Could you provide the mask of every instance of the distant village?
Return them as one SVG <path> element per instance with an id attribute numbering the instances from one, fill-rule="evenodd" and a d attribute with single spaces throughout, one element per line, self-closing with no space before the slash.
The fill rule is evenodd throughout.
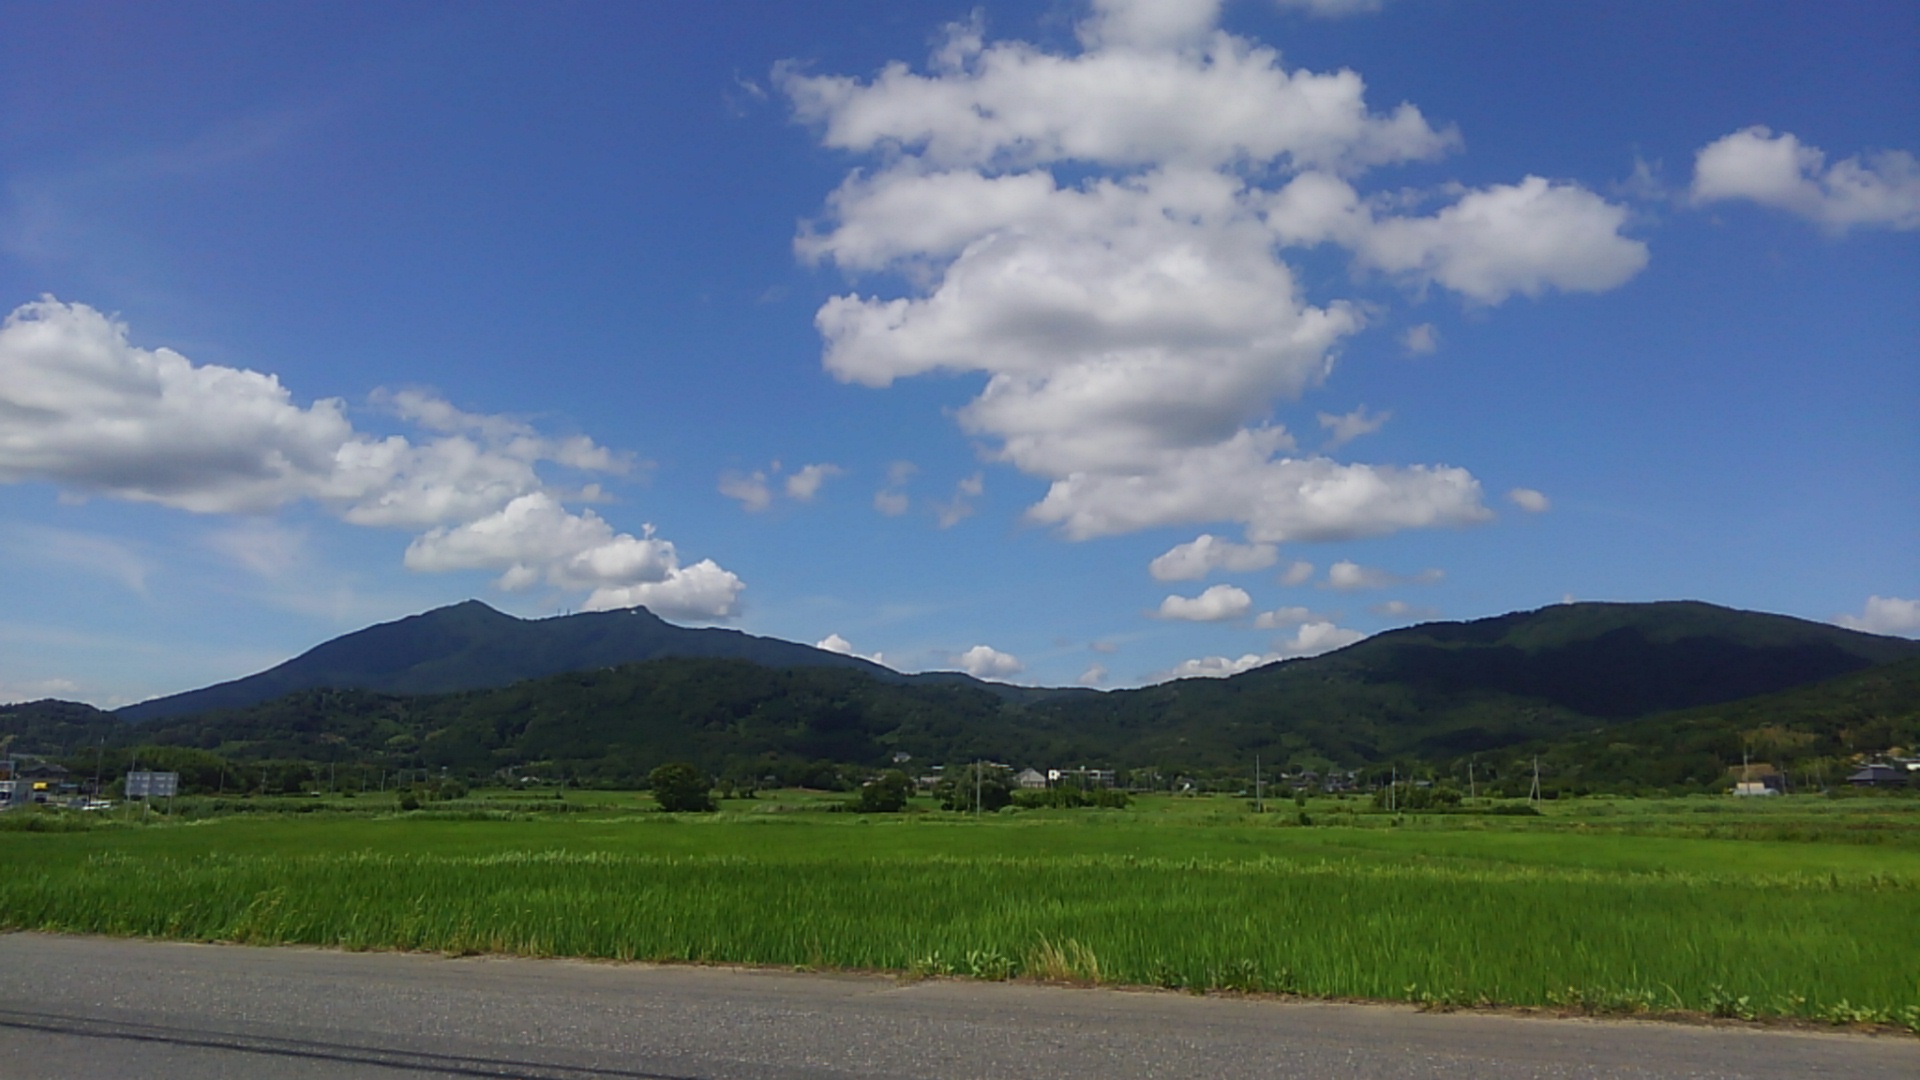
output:
<path id="1" fill-rule="evenodd" d="M 138 800 L 174 796 L 179 786 L 178 773 L 133 771 L 106 783 L 73 774 L 63 765 L 33 756 L 0 758 L 0 812 L 39 804 L 82 810 L 111 809 L 114 798 Z M 1045 768 L 984 761 L 971 765 L 989 775 L 998 774 L 1009 788 L 1031 791 L 1065 787 L 1083 790 L 1116 789 L 1138 792 L 1197 793 L 1222 790 L 1219 780 L 1179 774 L 1168 776 L 1152 770 L 1121 771 L 1095 767 Z M 1273 792 L 1344 794 L 1384 787 L 1378 777 L 1364 776 L 1361 770 L 1297 770 L 1255 775 L 1253 787 Z M 1894 757 L 1862 762 L 1859 768 L 1841 779 L 1854 790 L 1920 788 L 1920 757 Z M 1787 774 L 1766 762 L 1730 767 L 1728 794 L 1738 797 L 1767 797 L 1795 793 Z M 935 765 L 912 777 L 916 788 L 928 793 L 940 787 L 947 767 Z M 911 766 L 911 754 L 895 753 L 892 765 L 903 772 Z M 1432 780 L 1409 778 L 1397 782 L 1412 788 L 1431 786 Z M 524 775 L 512 779 L 531 783 L 537 778 Z"/>

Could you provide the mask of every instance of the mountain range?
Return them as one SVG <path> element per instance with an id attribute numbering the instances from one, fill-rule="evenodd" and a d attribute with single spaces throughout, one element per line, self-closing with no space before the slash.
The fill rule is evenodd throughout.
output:
<path id="1" fill-rule="evenodd" d="M 1122 691 L 1009 687 L 950 672 L 903 675 L 867 661 L 777 639 L 670 625 L 642 609 L 522 620 L 473 601 L 349 633 L 257 675 L 108 712 L 56 701 L 0 708 L 0 734 L 57 754 L 102 741 L 195 747 L 240 759 L 354 760 L 455 769 L 474 775 L 537 763 L 619 783 L 672 756 L 720 770 L 827 760 L 872 767 L 901 752 L 920 760 L 1083 761 L 1143 767 L 1224 767 L 1251 759 L 1354 765 L 1393 760 L 1439 761 L 1551 743 L 1605 750 L 1604 732 L 1619 728 L 1657 755 L 1663 716 L 1685 716 L 1695 779 L 1718 768 L 1701 747 L 1739 747 L 1723 716 L 1826 717 L 1809 746 L 1840 747 L 1864 731 L 1881 742 L 1909 740 L 1920 709 L 1913 678 L 1872 680 L 1873 690 L 1824 690 L 1881 670 L 1920 669 L 1920 642 L 1693 602 L 1567 604 L 1466 622 L 1438 622 L 1389 631 L 1320 657 L 1283 661 L 1224 679 L 1189 679 Z M 1752 706 L 1770 696 L 1799 705 Z"/>

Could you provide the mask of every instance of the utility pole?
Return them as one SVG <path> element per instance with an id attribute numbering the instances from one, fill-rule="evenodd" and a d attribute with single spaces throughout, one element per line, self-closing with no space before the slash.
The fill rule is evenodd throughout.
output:
<path id="1" fill-rule="evenodd" d="M 1255 762 L 1256 812 L 1263 814 L 1264 808 L 1262 778 L 1259 755 L 1255 754 Z"/>
<path id="2" fill-rule="evenodd" d="M 1540 780 L 1539 759 L 1537 753 L 1533 760 L 1533 775 L 1529 798 L 1530 805 L 1536 804 L 1540 799 Z"/>
<path id="3" fill-rule="evenodd" d="M 1388 808 L 1390 812 L 1397 812 L 1397 765 L 1392 767 L 1389 790 Z"/>
<path id="4" fill-rule="evenodd" d="M 1476 798 L 1476 792 L 1474 770 L 1474 763 L 1470 759 L 1469 766 L 1469 799 Z"/>
<path id="5" fill-rule="evenodd" d="M 976 759 L 974 767 L 974 775 L 976 792 L 974 811 L 976 817 L 980 814 L 983 794 L 983 771 L 980 760 Z"/>

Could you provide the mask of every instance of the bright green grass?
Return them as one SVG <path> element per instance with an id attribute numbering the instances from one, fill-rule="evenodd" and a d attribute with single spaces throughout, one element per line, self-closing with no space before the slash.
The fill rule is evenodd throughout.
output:
<path id="1" fill-rule="evenodd" d="M 1920 846 L 1910 843 L 1919 803 L 1798 800 L 1731 820 L 1827 830 L 1870 824 L 1879 843 L 1723 839 L 1687 834 L 1689 816 L 1720 803 L 1554 807 L 1547 818 L 1353 818 L 1354 826 L 1291 828 L 1289 814 L 1246 815 L 1244 800 L 1148 799 L 1129 811 L 865 817 L 804 812 L 804 795 L 733 803 L 723 815 L 678 818 L 632 812 L 642 800 L 598 797 L 593 812 L 490 821 L 313 813 L 65 833 L 0 832 L 0 927 L 234 941 L 1056 977 L 1203 988 L 1268 989 L 1324 996 L 1574 1005 L 1605 1010 L 1687 1010 L 1920 1019 Z M 1331 802 L 1309 808 L 1321 820 L 1344 820 Z"/>

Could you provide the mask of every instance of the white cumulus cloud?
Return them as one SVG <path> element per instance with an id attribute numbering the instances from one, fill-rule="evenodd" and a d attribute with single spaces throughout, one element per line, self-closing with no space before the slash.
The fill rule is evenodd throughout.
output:
<path id="1" fill-rule="evenodd" d="M 1630 211 L 1577 185 L 1530 176 L 1513 185 L 1495 185 L 1469 193 L 1431 217 L 1382 219 L 1370 223 L 1357 237 L 1358 255 L 1370 266 L 1420 282 L 1432 282 L 1486 304 L 1499 304 L 1516 293 L 1535 298 L 1550 289 L 1571 292 L 1603 292 L 1620 286 L 1644 268 L 1650 256 L 1645 243 L 1620 235 Z"/>
<path id="2" fill-rule="evenodd" d="M 544 487 L 534 467 L 543 461 L 603 472 L 625 471 L 628 461 L 584 439 L 547 440 L 511 418 L 474 416 L 419 391 L 377 395 L 375 401 L 434 434 L 417 441 L 398 435 L 378 437 L 355 430 L 340 399 L 325 399 L 302 408 L 274 376 L 216 365 L 197 365 L 170 349 L 147 350 L 130 344 L 127 326 L 89 307 L 46 299 L 17 308 L 0 326 L 0 482 L 43 479 L 81 493 L 95 493 L 205 513 L 266 511 L 303 499 L 317 500 L 355 524 L 418 528 L 490 512 L 515 497 Z"/>
<path id="3" fill-rule="evenodd" d="M 542 464 L 599 473 L 625 473 L 633 462 L 583 437 L 549 438 L 517 418 L 469 413 L 425 390 L 375 391 L 373 405 L 417 429 L 409 435 L 375 435 L 354 428 L 343 400 L 327 399 L 302 406 L 273 375 L 217 365 L 197 365 L 175 351 L 133 346 L 126 325 L 88 306 L 45 299 L 16 308 L 0 326 L 0 483 L 39 479 L 77 495 L 101 495 L 204 513 L 265 513 L 295 502 L 313 501 L 354 525 L 426 530 L 407 548 L 406 565 L 415 570 L 498 569 L 502 587 L 521 588 L 538 581 L 592 592 L 587 606 L 614 606 L 622 596 L 657 600 L 660 612 L 717 619 L 732 614 L 740 580 L 707 561 L 682 568 L 670 542 L 619 533 L 591 511 L 573 514 L 538 469 Z M 210 543 L 256 573 L 282 573 L 298 555 L 298 535 L 258 522 L 210 534 Z M 578 497 L 598 498 L 597 485 L 588 485 Z"/>
<path id="4" fill-rule="evenodd" d="M 1419 199 L 1364 195 L 1352 184 L 1373 165 L 1435 158 L 1459 144 L 1409 105 L 1372 110 L 1358 74 L 1286 70 L 1277 52 L 1216 28 L 1217 4 L 1100 0 L 1079 28 L 1079 52 L 988 39 L 978 21 L 952 27 L 924 71 L 893 62 L 869 79 L 778 68 L 774 81 L 825 146 L 869 156 L 873 167 L 852 170 L 794 242 L 803 260 L 889 281 L 891 292 L 846 291 L 816 311 L 825 368 L 839 379 L 876 387 L 928 372 L 981 373 L 986 385 L 956 416 L 996 459 L 1052 484 L 1027 517 L 1074 540 L 1178 523 L 1241 522 L 1251 543 L 1354 537 L 1486 521 L 1480 486 L 1465 469 L 1444 465 L 1346 465 L 1298 452 L 1291 434 L 1269 419 L 1275 401 L 1296 399 L 1325 380 L 1343 343 L 1366 325 L 1365 307 L 1342 298 L 1310 303 L 1284 253 L 1290 248 L 1331 242 L 1352 251 L 1356 267 L 1496 305 L 1511 296 L 1614 288 L 1646 264 L 1646 245 L 1621 235 L 1628 211 L 1576 185 L 1535 177 L 1455 193 L 1425 217 L 1400 211 Z M 1361 412 L 1338 420 L 1336 445 L 1384 420 Z M 875 498 L 882 513 L 905 510 L 897 486 Z M 1420 352 L 1436 339 L 1428 323 L 1407 347 Z"/>
<path id="5" fill-rule="evenodd" d="M 1285 70 L 1276 51 L 1230 35 L 1210 33 L 1217 3 L 1100 5 L 1081 29 L 1086 50 L 1077 55 L 1054 54 L 1021 42 L 986 42 L 977 24 L 956 24 L 935 56 L 932 74 L 917 74 L 901 63 L 889 64 L 869 82 L 845 76 L 809 76 L 790 64 L 775 69 L 775 81 L 792 101 L 796 117 L 820 130 L 822 143 L 837 150 L 904 152 L 937 167 L 971 166 L 1016 169 L 1066 160 L 1133 168 L 1174 161 L 1212 166 L 1247 160 L 1351 168 L 1438 156 L 1457 143 L 1457 136 L 1436 130 L 1408 103 L 1382 115 L 1367 108 L 1362 78 L 1349 70 L 1326 74 Z"/>
<path id="6" fill-rule="evenodd" d="M 595 611 L 643 604 L 662 616 L 707 620 L 723 619 L 737 614 L 741 579 L 708 560 L 682 567 L 673 543 L 655 537 L 650 526 L 640 537 L 618 531 L 591 510 L 572 512 L 549 493 L 537 492 L 517 498 L 494 514 L 452 527 L 438 527 L 416 538 L 406 550 L 405 564 L 416 571 L 500 570 L 499 587 L 512 591 L 544 582 L 559 588 L 592 590 L 584 607 Z"/>
<path id="7" fill-rule="evenodd" d="M 743 508 L 750 513 L 763 512 L 771 507 L 773 494 L 765 472 L 756 470 L 746 473 L 731 471 L 722 474 L 717 487 L 721 494 L 740 502 Z"/>
<path id="8" fill-rule="evenodd" d="M 1765 126 L 1752 126 L 1717 139 L 1697 152 L 1691 194 L 1696 204 L 1740 198 L 1799 215 L 1837 234 L 1855 227 L 1876 227 L 1900 230 L 1920 229 L 1920 162 L 1908 151 L 1884 151 L 1827 163 L 1825 153 L 1784 132 L 1776 135 Z"/>
<path id="9" fill-rule="evenodd" d="M 1283 656 L 1296 657 L 1313 656 L 1343 648 L 1364 639 L 1367 635 L 1359 631 L 1338 626 L 1330 621 L 1314 621 L 1301 625 L 1292 638 L 1275 642 L 1276 650 Z"/>
<path id="10" fill-rule="evenodd" d="M 1082 40 L 1095 43 L 1147 46 L 1174 45 L 1192 43 L 1212 29 L 1221 5 L 1221 0 L 1091 0 L 1092 14 L 1079 28 Z"/>
<path id="11" fill-rule="evenodd" d="M 1442 466 L 1379 466 L 1341 463 L 1325 458 L 1273 457 L 1280 432 L 1262 429 L 1242 431 L 1220 444 L 1162 454 L 1152 467 L 1135 472 L 1075 472 L 1052 483 L 1045 497 L 1027 511 L 1030 520 L 1057 525 L 1068 538 L 1081 539 L 1124 533 L 1167 523 L 1195 521 L 1231 521 L 1245 524 L 1248 539 L 1257 543 L 1338 540 L 1382 535 L 1410 528 L 1470 525 L 1489 519 L 1478 480 L 1464 469 Z"/>
<path id="12" fill-rule="evenodd" d="M 1091 687 L 1097 687 L 1103 684 L 1108 677 L 1108 669 L 1097 662 L 1088 666 L 1076 681 L 1081 685 Z"/>
<path id="13" fill-rule="evenodd" d="M 1254 599 L 1242 588 L 1228 584 L 1216 584 L 1198 596 L 1170 596 L 1161 601 L 1159 614 L 1162 619 L 1182 619 L 1188 623 L 1222 623 L 1228 619 L 1237 619 L 1254 609 Z"/>
<path id="14" fill-rule="evenodd" d="M 1291 587 L 1301 585 L 1310 580 L 1315 570 L 1314 564 L 1306 561 L 1293 561 L 1282 573 L 1279 578 L 1280 584 Z"/>
<path id="15" fill-rule="evenodd" d="M 976 677 L 986 679 L 1003 678 L 1017 674 L 1024 670 L 1024 665 L 1012 654 L 1005 653 L 986 645 L 976 645 L 957 655 L 956 661 L 963 670 Z"/>
<path id="16" fill-rule="evenodd" d="M 1303 606 L 1288 606 L 1260 613 L 1253 622 L 1255 629 L 1269 630 L 1301 625 L 1312 622 L 1326 621 L 1327 616 L 1315 612 Z"/>
<path id="17" fill-rule="evenodd" d="M 1846 628 L 1879 634 L 1909 634 L 1920 629 L 1920 599 L 1906 599 L 1873 595 L 1868 598 L 1860 615 L 1844 614 L 1835 617 L 1834 622 Z"/>
<path id="18" fill-rule="evenodd" d="M 126 326 L 89 307 L 45 299 L 16 308 L 0 326 L 0 481 L 45 480 L 71 489 L 202 512 L 258 511 L 329 492 L 340 471 L 340 452 L 357 438 L 342 401 L 329 398 L 302 408 L 273 375 L 213 365 L 197 365 L 170 349 L 148 350 L 131 345 Z"/>
<path id="19" fill-rule="evenodd" d="M 868 660 L 875 663 L 885 664 L 884 654 L 877 651 L 870 654 L 858 652 L 850 642 L 837 633 L 830 633 L 827 637 L 815 643 L 816 648 L 829 652 Z"/>
<path id="20" fill-rule="evenodd" d="M 1225 678 L 1269 664 L 1286 658 L 1278 654 L 1259 654 L 1247 653 L 1236 659 L 1222 656 L 1211 656 L 1185 660 L 1175 666 L 1164 676 L 1169 679 L 1194 678 Z"/>
<path id="21" fill-rule="evenodd" d="M 840 475 L 845 471 L 836 465 L 828 463 L 807 464 L 788 477 L 785 482 L 785 490 L 789 497 L 802 502 L 811 501 L 818 493 L 827 478 Z"/>
<path id="22" fill-rule="evenodd" d="M 1518 507 L 1530 513 L 1543 513 L 1551 508 L 1551 500 L 1543 493 L 1533 489 L 1517 487 L 1507 492 L 1507 498 Z"/>
<path id="23" fill-rule="evenodd" d="M 1222 584 L 1210 587 L 1197 596 L 1189 598 L 1170 594 L 1162 602 L 1157 612 L 1158 618 L 1202 622 L 1226 621 L 1242 617 L 1251 611 L 1252 599 L 1248 593 L 1235 586 Z"/>
<path id="24" fill-rule="evenodd" d="M 1149 562 L 1149 572 L 1156 581 L 1185 581 L 1202 579 L 1215 570 L 1242 572 L 1262 569 L 1272 565 L 1277 559 L 1277 546 L 1270 544 L 1239 544 L 1204 533 L 1191 541 L 1177 545 Z"/>
<path id="25" fill-rule="evenodd" d="M 808 464 L 786 476 L 777 489 L 774 481 L 782 470 L 781 464 L 776 460 L 767 469 L 747 471 L 729 470 L 722 473 L 717 487 L 720 493 L 741 503 L 743 509 L 750 513 L 761 513 L 771 508 L 778 491 L 797 502 L 810 502 L 816 497 L 827 479 L 844 474 L 842 467 L 829 463 Z"/>
<path id="26" fill-rule="evenodd" d="M 670 568 L 662 580 L 622 585 L 606 585 L 595 588 L 582 606 L 587 611 L 613 610 L 642 606 L 663 617 L 695 621 L 714 621 L 730 618 L 738 613 L 738 597 L 744 585 L 738 576 L 720 567 L 712 559 L 704 559 L 689 566 Z"/>
<path id="27" fill-rule="evenodd" d="M 1225 678 L 1284 660 L 1318 655 L 1347 646 L 1364 639 L 1366 635 L 1358 631 L 1340 627 L 1329 621 L 1313 621 L 1300 625 L 1292 637 L 1274 641 L 1272 650 L 1264 654 L 1248 653 L 1237 658 L 1210 656 L 1183 661 L 1165 674 L 1167 678 L 1189 678 L 1194 677 Z"/>

